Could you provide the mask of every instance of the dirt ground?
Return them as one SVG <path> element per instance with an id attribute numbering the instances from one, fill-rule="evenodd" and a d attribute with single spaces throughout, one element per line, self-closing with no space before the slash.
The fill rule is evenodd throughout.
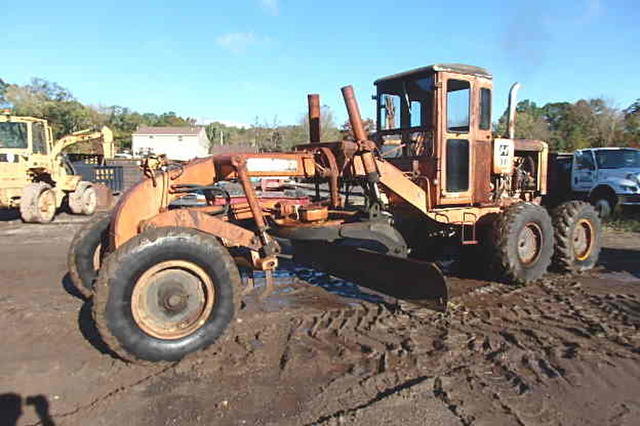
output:
<path id="1" fill-rule="evenodd" d="M 86 218 L 61 215 L 50 225 L 27 225 L 15 220 L 0 221 L 0 323 L 2 330 L 0 357 L 0 425 L 227 425 L 352 425 L 356 424 L 451 425 L 638 425 L 640 414 L 640 234 L 607 231 L 599 268 L 582 276 L 550 275 L 540 282 L 524 287 L 449 277 L 453 294 L 451 308 L 446 315 L 403 305 L 399 307 L 379 302 L 374 296 L 358 293 L 347 283 L 288 264 L 278 275 L 276 294 L 260 303 L 253 293 L 223 339 L 217 345 L 174 364 L 143 366 L 127 364 L 112 357 L 99 341 L 90 318 L 91 305 L 71 293 L 66 271 L 66 251 L 72 235 Z"/>

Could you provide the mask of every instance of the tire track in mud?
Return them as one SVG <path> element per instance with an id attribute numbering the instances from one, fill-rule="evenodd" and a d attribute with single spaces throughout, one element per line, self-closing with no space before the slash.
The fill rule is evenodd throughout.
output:
<path id="1" fill-rule="evenodd" d="M 602 382 L 590 370 L 579 367 L 583 361 L 603 359 L 602 354 L 620 364 L 625 372 L 640 377 L 624 359 L 636 358 L 638 323 L 632 315 L 623 312 L 610 301 L 636 301 L 635 295 L 600 296 L 586 293 L 571 277 L 555 276 L 526 287 L 510 287 L 493 283 L 454 298 L 451 311 L 447 315 L 408 308 L 402 304 L 399 309 L 379 304 L 362 303 L 361 307 L 330 311 L 307 317 L 293 330 L 291 341 L 303 342 L 310 352 L 323 353 L 331 359 L 350 363 L 348 373 L 326 386 L 311 404 L 312 411 L 325 410 L 310 424 L 323 424 L 334 418 L 362 410 L 395 393 L 366 391 L 375 381 L 382 380 L 389 389 L 405 389 L 402 384 L 420 378 L 435 377 L 433 393 L 464 425 L 490 419 L 496 424 L 554 424 L 559 407 L 549 403 L 546 388 L 570 390 L 579 382 Z"/>
<path id="2" fill-rule="evenodd" d="M 573 278 L 560 275 L 525 287 L 513 287 L 492 283 L 452 298 L 449 312 L 445 314 L 419 309 L 403 304 L 395 306 L 365 301 L 321 308 L 302 307 L 270 312 L 242 312 L 225 338 L 212 348 L 183 360 L 177 369 L 204 390 L 205 383 L 214 380 L 227 389 L 200 402 L 204 406 L 224 394 L 234 394 L 236 383 L 249 376 L 266 389 L 276 383 L 279 389 L 295 389 L 299 399 L 287 420 L 259 417 L 264 424 L 341 424 L 358 423 L 381 411 L 406 406 L 407 402 L 450 414 L 451 424 L 473 425 L 478 424 L 558 424 L 558 413 L 562 413 L 562 394 L 573 392 L 581 386 L 592 386 L 604 393 L 617 388 L 611 381 L 609 368 L 640 382 L 640 373 L 637 338 L 639 323 L 633 313 L 622 309 L 638 299 L 633 294 L 597 295 L 587 292 Z M 620 416 L 635 416 L 634 401 L 627 401 L 615 411 Z M 229 400 L 230 405 L 249 404 L 252 400 Z M 264 412 L 245 413 L 246 416 L 264 416 Z M 186 381 L 181 392 L 190 392 Z M 605 371 L 593 367 L 604 363 Z"/>

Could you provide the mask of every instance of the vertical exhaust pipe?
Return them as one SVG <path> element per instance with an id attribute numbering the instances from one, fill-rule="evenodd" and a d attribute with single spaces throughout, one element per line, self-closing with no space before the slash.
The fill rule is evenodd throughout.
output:
<path id="1" fill-rule="evenodd" d="M 353 87 L 349 85 L 344 87 L 341 89 L 347 110 L 350 122 L 356 141 L 367 141 L 367 136 L 364 127 L 356 98 L 354 92 Z"/>
<path id="2" fill-rule="evenodd" d="M 515 121 L 516 117 L 517 95 L 521 85 L 517 82 L 512 85 L 509 93 L 508 108 L 508 121 L 507 125 L 508 129 L 508 139 L 515 139 Z"/>
<path id="3" fill-rule="evenodd" d="M 309 131 L 309 137 L 311 143 L 320 143 L 321 128 L 320 119 L 321 114 L 319 96 L 318 94 L 309 94 L 308 97 L 308 109 Z"/>

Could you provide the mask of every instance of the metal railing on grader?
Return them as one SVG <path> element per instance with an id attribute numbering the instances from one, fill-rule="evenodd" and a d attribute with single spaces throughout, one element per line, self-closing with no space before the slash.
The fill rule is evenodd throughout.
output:
<path id="1" fill-rule="evenodd" d="M 541 141 L 513 139 L 515 89 L 510 101 L 510 138 L 493 139 L 491 131 L 491 76 L 484 68 L 442 63 L 377 80 L 377 132 L 371 141 L 366 134 L 351 86 L 342 89 L 355 140 L 319 142 L 319 96 L 309 95 L 310 142 L 287 153 L 234 154 L 203 159 L 153 172 L 122 196 L 112 214 L 89 224 L 76 235 L 69 252 L 69 267 L 75 286 L 87 296 L 93 296 L 93 316 L 104 342 L 123 359 L 134 361 L 171 361 L 216 342 L 239 308 L 242 290 L 238 266 L 266 272 L 266 292 L 273 286 L 272 272 L 278 265 L 279 245 L 275 237 L 284 237 L 293 241 L 294 259 L 386 294 L 431 308 L 445 311 L 447 304 L 447 285 L 438 267 L 420 259 L 446 239 L 460 245 L 480 248 L 478 261 L 494 269 L 506 281 L 524 283 L 539 279 L 553 262 L 557 268 L 575 272 L 591 268 L 599 258 L 600 220 L 590 204 L 573 201 L 558 206 L 550 213 L 540 203 L 546 191 L 548 145 Z M 251 177 L 285 176 L 309 179 L 328 185 L 328 196 L 305 198 L 261 198 L 252 185 Z M 171 208 L 171 202 L 195 190 L 205 193 L 207 206 Z M 218 182 L 236 180 L 244 190 L 243 202 L 233 203 Z M 365 205 L 353 205 L 342 199 L 342 186 L 360 186 Z M 98 271 L 91 262 L 101 243 L 105 255 Z"/>

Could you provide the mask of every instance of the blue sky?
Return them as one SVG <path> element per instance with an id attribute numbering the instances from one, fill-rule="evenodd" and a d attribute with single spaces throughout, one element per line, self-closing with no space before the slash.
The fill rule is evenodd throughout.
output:
<path id="1" fill-rule="evenodd" d="M 522 82 L 521 99 L 528 98 L 538 103 L 604 96 L 622 109 L 640 97 L 637 72 L 640 67 L 640 4 L 637 0 L 599 0 L 459 1 L 442 4 L 423 0 L 386 1 L 370 0 L 315 1 L 307 0 L 164 1 L 114 1 L 104 2 L 32 0 L 28 2 L 10 2 L 2 7 L 2 43 L 0 47 L 0 79 L 22 85 L 37 76 L 67 86 L 82 103 L 126 106 L 138 111 L 159 113 L 172 110 L 181 116 L 252 124 L 257 116 L 263 121 L 293 124 L 306 112 L 306 93 L 320 92 L 322 103 L 329 105 L 340 122 L 347 118 L 338 88 L 353 83 L 364 116 L 374 117 L 372 81 L 378 77 L 438 62 L 459 62 L 486 67 L 494 73 L 494 112 L 503 112 L 509 87 L 515 81 Z"/>

